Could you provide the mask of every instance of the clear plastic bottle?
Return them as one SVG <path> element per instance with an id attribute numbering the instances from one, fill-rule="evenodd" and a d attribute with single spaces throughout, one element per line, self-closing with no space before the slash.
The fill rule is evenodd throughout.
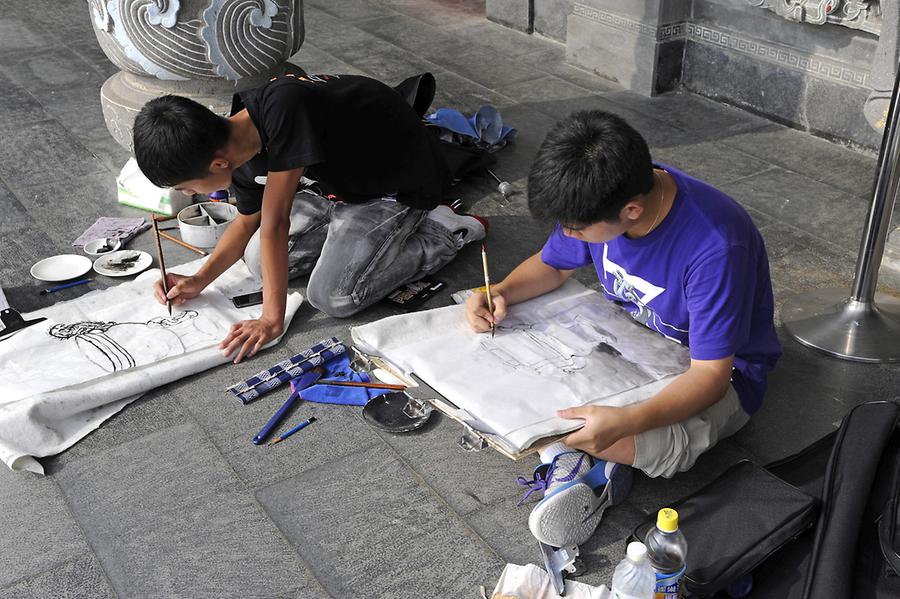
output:
<path id="1" fill-rule="evenodd" d="M 611 599 L 653 599 L 656 585 L 656 578 L 655 573 L 648 559 L 646 546 L 640 542 L 633 542 L 628 544 L 626 557 L 617 565 L 613 576 L 611 594 Z"/>
<path id="2" fill-rule="evenodd" d="M 682 581 L 685 570 L 687 551 L 687 543 L 685 538 L 678 528 L 678 513 L 672 508 L 663 508 L 658 512 L 657 525 L 648 532 L 645 541 L 649 559 L 656 573 L 656 582 L 655 599 L 681 599 L 683 594 Z"/>

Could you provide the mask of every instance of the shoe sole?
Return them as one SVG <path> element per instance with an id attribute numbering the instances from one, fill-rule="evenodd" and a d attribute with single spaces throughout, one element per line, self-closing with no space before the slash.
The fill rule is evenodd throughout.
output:
<path id="1" fill-rule="evenodd" d="M 590 486 L 582 482 L 573 483 L 540 501 L 532 511 L 529 517 L 529 528 L 536 539 L 546 544 L 556 547 L 579 545 L 588 540 L 593 534 L 607 508 L 622 503 L 630 491 L 634 469 L 627 466 L 618 466 L 612 473 L 611 484 L 605 486 L 599 497 Z M 572 522 L 580 523 L 572 527 Z"/>
<path id="2" fill-rule="evenodd" d="M 583 483 L 576 483 L 539 502 L 529 515 L 529 528 L 536 539 L 548 545 L 556 547 L 579 545 L 587 540 L 595 531 L 609 502 L 605 493 L 598 497 L 590 486 Z M 578 523 L 573 527 L 572 522 Z"/>

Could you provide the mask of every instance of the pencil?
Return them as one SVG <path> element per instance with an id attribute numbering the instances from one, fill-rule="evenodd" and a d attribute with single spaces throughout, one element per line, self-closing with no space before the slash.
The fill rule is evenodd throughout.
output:
<path id="1" fill-rule="evenodd" d="M 494 311 L 490 286 L 490 279 L 487 254 L 485 244 L 482 244 L 482 257 L 485 286 L 485 291 L 487 299 L 487 306 L 492 318 Z M 490 323 L 491 329 L 491 337 L 493 338 L 495 334 L 495 325 L 493 321 Z"/>
<path id="2" fill-rule="evenodd" d="M 311 417 L 306 420 L 272 440 L 268 445 L 273 445 L 278 443 L 284 440 L 295 433 L 304 428 L 310 424 L 316 421 L 316 417 Z"/>
<path id="3" fill-rule="evenodd" d="M 161 275 L 161 280 L 164 293 L 167 296 L 168 291 L 166 269 L 165 268 L 163 253 L 161 245 L 160 234 L 157 218 L 154 212 L 152 215 L 152 224 L 154 232 L 158 258 Z M 172 306 L 171 301 L 166 297 L 166 303 L 168 308 L 168 312 L 171 317 L 172 314 Z"/>
<path id="4" fill-rule="evenodd" d="M 397 384 L 392 384 L 376 382 L 348 381 L 320 380 L 315 384 L 320 385 L 345 386 L 352 387 L 357 387 L 394 390 L 406 390 L 408 386 Z"/>
<path id="5" fill-rule="evenodd" d="M 164 238 L 170 241 L 188 249 L 203 256 L 207 256 L 209 253 L 195 246 L 181 240 L 162 231 L 159 231 L 159 235 Z"/>

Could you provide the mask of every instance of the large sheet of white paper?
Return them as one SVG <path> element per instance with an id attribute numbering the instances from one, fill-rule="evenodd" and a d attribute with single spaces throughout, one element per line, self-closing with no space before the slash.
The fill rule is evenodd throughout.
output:
<path id="1" fill-rule="evenodd" d="M 461 416 L 481 430 L 501 436 L 517 451 L 527 448 L 535 439 L 576 429 L 582 422 L 556 418 L 556 410 L 588 404 L 621 406 L 647 399 L 689 367 L 689 349 L 634 322 L 629 314 L 599 294 L 572 280 L 556 291 L 511 307 L 492 340 L 490 334 L 473 334 L 466 321 L 464 306 L 455 306 L 391 317 L 352 329 L 353 339 L 361 349 L 380 355 L 407 373 L 413 373 L 465 412 Z"/>
<path id="2" fill-rule="evenodd" d="M 173 310 L 172 315 L 152 297 L 153 281 L 159 278 L 159 270 L 146 271 L 134 280 L 109 289 L 91 292 L 77 299 L 25 315 L 26 319 L 44 315 L 48 320 L 32 326 L 0 342 L 0 458 L 9 468 L 44 472 L 36 457 L 50 456 L 68 448 L 130 402 L 151 389 L 229 361 L 217 347 L 234 322 L 259 316 L 261 308 L 236 309 L 226 296 L 259 286 L 241 261 L 199 297 Z M 297 292 L 288 296 L 285 329 L 303 300 Z M 169 270 L 185 274 L 197 270 L 202 260 Z"/>

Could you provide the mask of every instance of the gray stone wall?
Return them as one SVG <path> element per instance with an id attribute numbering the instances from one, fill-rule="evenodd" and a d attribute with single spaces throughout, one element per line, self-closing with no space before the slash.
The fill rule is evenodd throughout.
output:
<path id="1" fill-rule="evenodd" d="M 692 17 L 686 28 L 682 83 L 688 90 L 734 104 L 816 133 L 872 148 L 879 146 L 881 135 L 866 120 L 863 109 L 872 90 L 870 79 L 871 64 L 879 39 L 871 33 L 834 24 L 817 25 L 788 20 L 768 10 L 753 6 L 747 0 L 694 0 Z"/>
<path id="2" fill-rule="evenodd" d="M 813 0 L 786 3 L 781 0 L 533 0 L 485 0 L 488 18 L 523 31 L 534 32 L 566 43 L 568 61 L 610 79 L 631 90 L 646 95 L 663 93 L 680 87 L 731 104 L 820 135 L 877 150 L 896 63 L 898 21 L 896 8 L 886 4 L 883 15 L 877 0 L 823 3 Z"/>
<path id="3" fill-rule="evenodd" d="M 567 18 L 572 12 L 574 0 L 535 0 L 533 7 L 533 26 L 534 32 L 558 41 L 565 42 L 567 31 Z"/>

